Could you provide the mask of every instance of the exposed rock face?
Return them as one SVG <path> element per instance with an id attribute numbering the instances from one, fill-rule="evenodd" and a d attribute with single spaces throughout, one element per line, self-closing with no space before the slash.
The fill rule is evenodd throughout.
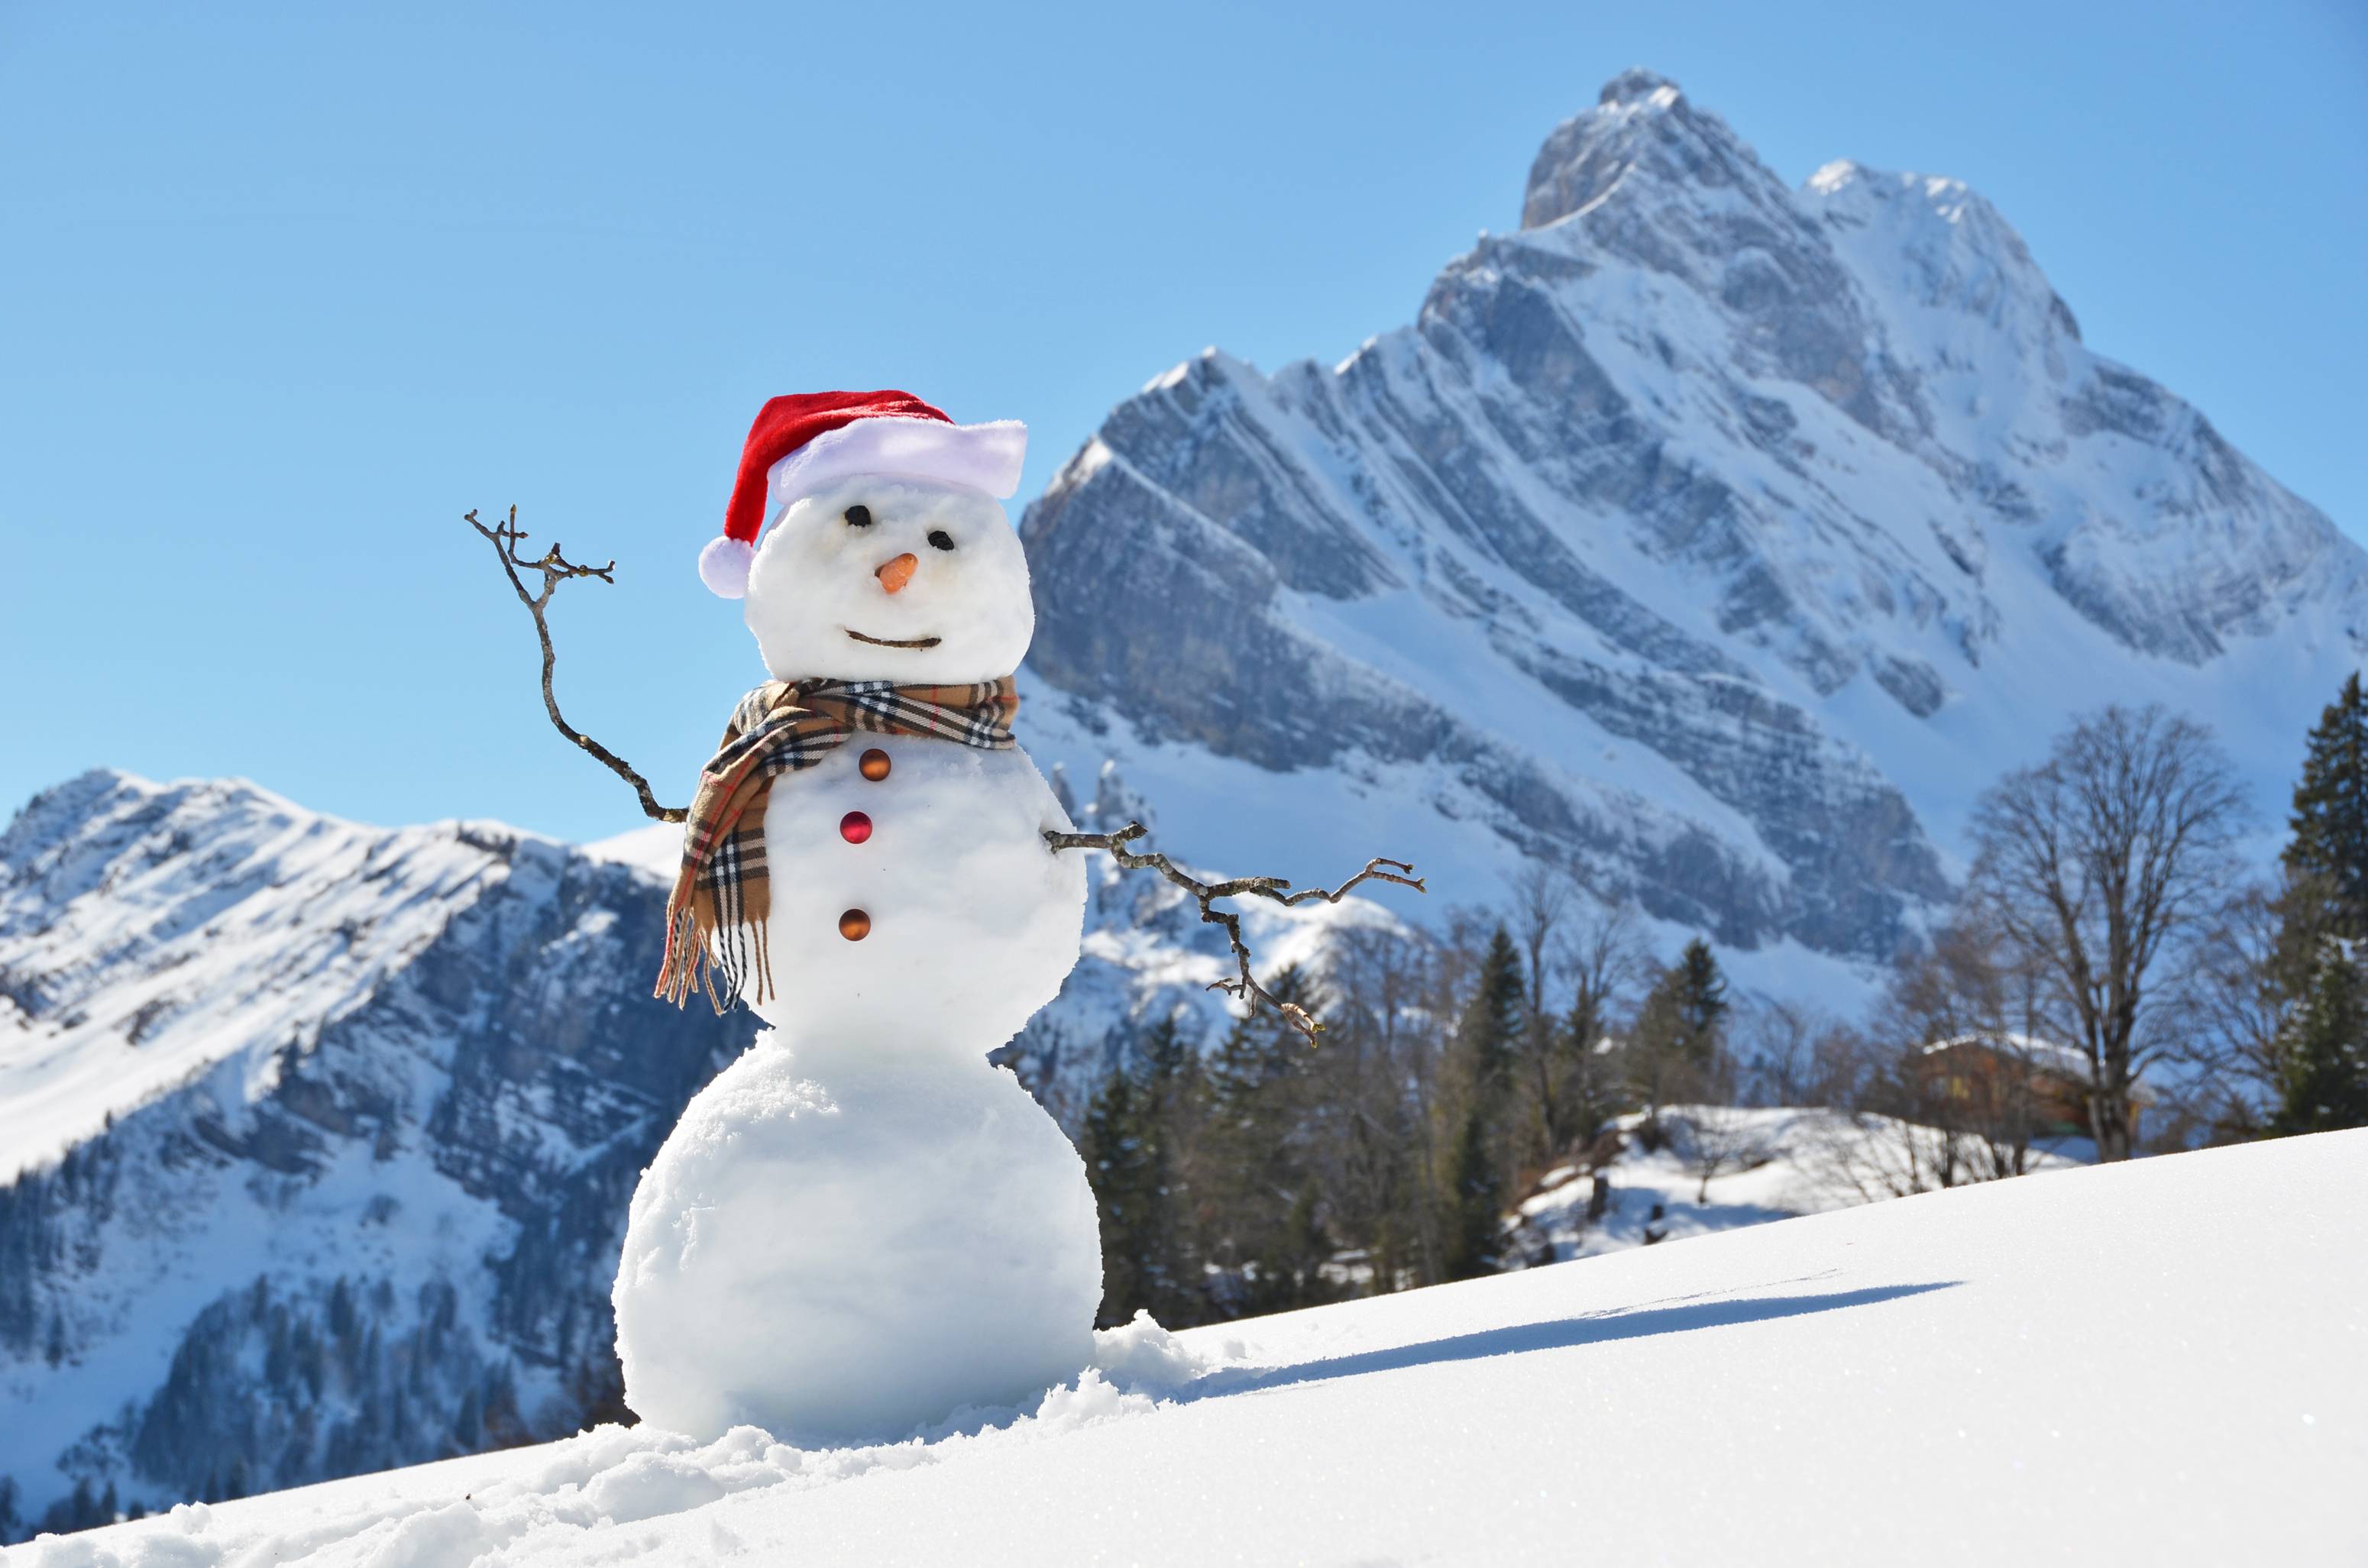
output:
<path id="1" fill-rule="evenodd" d="M 1531 173 L 1520 233 L 1485 238 L 1436 279 L 1414 325 L 1382 335 L 1335 369 L 1295 364 L 1269 378 L 1212 350 L 1121 404 L 1024 518 L 1042 607 L 1032 667 L 1063 694 L 1086 742 L 1136 735 L 1273 770 L 1333 768 L 1429 804 L 1459 828 L 1450 853 L 1503 865 L 1503 847 L 1570 860 L 1604 893 L 1743 949 L 1782 940 L 1856 961 L 1884 959 L 1948 891 L 1960 790 L 1923 781 L 1937 767 L 1975 786 L 2039 745 L 2065 712 L 2107 699 L 2165 699 L 2238 729 L 2254 709 L 2229 690 L 2263 676 L 2212 668 L 2270 640 L 2333 683 L 2360 655 L 2361 552 L 2157 385 L 2094 356 L 2012 229 L 1962 184 L 1836 165 L 1788 189 L 1721 120 L 1648 72 L 1628 72 L 1547 140 Z M 1172 801 L 1189 769 L 1131 757 L 1130 771 L 1155 799 Z"/>
<path id="2" fill-rule="evenodd" d="M 28 1526 L 78 1478 L 153 1505 L 264 1489 L 562 1433 L 619 1408 L 609 1290 L 632 1185 L 689 1096 L 754 1035 L 753 1018 L 662 1006 L 648 996 L 666 892 L 655 877 L 484 824 L 384 832 L 324 819 L 242 783 L 163 785 L 97 772 L 39 797 L 0 837 L 0 974 L 14 1003 L 0 1019 L 0 1107 L 6 1112 L 0 1209 L 0 1474 L 14 1475 Z"/>

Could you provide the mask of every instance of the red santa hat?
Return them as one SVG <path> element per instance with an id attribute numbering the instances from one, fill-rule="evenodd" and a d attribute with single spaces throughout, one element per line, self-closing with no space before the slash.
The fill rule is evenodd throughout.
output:
<path id="1" fill-rule="evenodd" d="M 758 533 L 791 503 L 848 477 L 871 474 L 960 485 L 1005 500 L 1017 491 L 1026 444 L 1026 426 L 1015 420 L 957 426 L 942 411 L 902 391 L 823 392 L 776 397 L 765 403 L 749 431 L 721 535 L 700 554 L 700 575 L 712 591 L 726 598 L 743 597 Z"/>

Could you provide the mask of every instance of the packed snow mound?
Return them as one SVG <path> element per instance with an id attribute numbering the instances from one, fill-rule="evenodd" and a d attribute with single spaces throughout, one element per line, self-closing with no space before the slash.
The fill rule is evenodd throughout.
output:
<path id="1" fill-rule="evenodd" d="M 988 1065 L 982 1049 L 966 1062 L 948 1060 L 933 1041 L 907 1049 L 882 1033 L 814 1036 L 768 1031 L 692 1101 L 635 1190 L 613 1298 L 627 1405 L 644 1420 L 708 1438 L 749 1423 L 785 1437 L 837 1443 L 896 1437 L 966 1405 L 1020 1401 L 1074 1376 L 1087 1362 L 1103 1280 L 1095 1201 L 1080 1156 L 1011 1074 Z"/>
<path id="2" fill-rule="evenodd" d="M 2368 1132 L 2360 1131 L 1984 1184 L 1508 1276 L 1166 1337 L 1145 1325 L 1102 1340 L 1101 1366 L 1027 1412 L 993 1413 L 895 1445 L 804 1451 L 744 1428 L 703 1447 L 657 1430 L 607 1427 L 560 1443 L 336 1483 L 20 1547 L 10 1568 L 147 1568 L 255 1562 L 357 1564 L 956 1561 L 981 1563 L 1565 1560 L 1577 1540 L 1601 1561 L 1830 1564 L 1981 1562 L 2355 1562 L 2368 1551 L 2355 1485 L 2368 1460 Z"/>

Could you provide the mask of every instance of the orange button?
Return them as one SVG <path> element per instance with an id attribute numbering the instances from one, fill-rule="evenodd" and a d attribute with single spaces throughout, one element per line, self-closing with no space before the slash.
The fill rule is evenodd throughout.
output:
<path id="1" fill-rule="evenodd" d="M 847 940 L 857 941 L 864 939 L 870 933 L 872 921 L 867 913 L 860 909 L 848 909 L 842 914 L 838 922 L 839 934 Z"/>
<path id="2" fill-rule="evenodd" d="M 860 758 L 859 767 L 863 778 L 871 781 L 880 781 L 888 777 L 891 769 L 891 759 L 884 750 L 876 747 L 866 750 Z"/>

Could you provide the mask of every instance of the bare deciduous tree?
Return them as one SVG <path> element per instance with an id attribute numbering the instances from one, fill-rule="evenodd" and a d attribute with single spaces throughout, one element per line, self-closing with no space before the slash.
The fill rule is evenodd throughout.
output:
<path id="1" fill-rule="evenodd" d="M 1831 1104 L 1822 1096 L 1817 1043 L 1827 1025 L 1820 1013 L 1806 1004 L 1778 998 L 1758 998 L 1737 1010 L 1734 1048 L 1738 1072 L 1737 1097 L 1741 1103 L 1769 1107 Z"/>
<path id="2" fill-rule="evenodd" d="M 1691 1171 L 1698 1177 L 1696 1206 L 1707 1204 L 1709 1183 L 1718 1176 L 1766 1163 L 1760 1130 L 1752 1112 L 1733 1104 L 1732 1074 L 1723 1061 L 1702 1075 L 1698 1100 L 1671 1119 L 1680 1123 L 1677 1142 Z"/>
<path id="3" fill-rule="evenodd" d="M 2046 762 L 2009 773 L 1983 795 L 1975 813 L 1975 866 L 1969 892 L 2024 968 L 2039 979 L 2038 1010 L 2059 1036 L 2085 1052 L 2090 1070 L 2090 1118 L 2100 1158 L 2117 1161 L 2132 1153 L 2131 1096 L 2139 1074 L 2165 1047 L 2155 1028 L 2168 995 L 2167 961 L 2208 915 L 2232 873 L 2236 836 L 2247 820 L 2247 804 L 2228 763 L 2204 727 L 2155 707 L 2133 711 L 2114 705 L 2081 719 L 2058 738 Z"/>
<path id="4" fill-rule="evenodd" d="M 1635 905 L 1623 901 L 1596 903 L 1567 923 L 1561 942 L 1561 971 L 1572 987 L 1571 1006 L 1557 1035 L 1563 1052 L 1553 1132 L 1555 1151 L 1592 1138 L 1616 1074 L 1604 1051 L 1624 997 L 1649 969 L 1649 950 L 1642 936 Z"/>
<path id="5" fill-rule="evenodd" d="M 1556 1020 L 1549 1013 L 1545 1000 L 1550 954 L 1578 891 L 1562 867 L 1543 860 L 1530 860 L 1508 881 L 1512 897 L 1507 926 L 1526 958 L 1527 992 L 1520 1068 L 1527 1080 L 1521 1155 L 1523 1163 L 1541 1168 L 1560 1153 L 1565 1139 L 1567 1113 L 1562 1094 L 1567 1054 L 1557 1039 Z"/>
<path id="6" fill-rule="evenodd" d="M 2257 881 L 2240 888 L 2224 903 L 2192 946 L 2180 1060 L 2195 1072 L 2182 1108 L 2214 1138 L 2248 1138 L 2261 1135 L 2278 1095 L 2284 1044 L 2294 1008 L 2306 992 L 2331 902 L 2324 886 L 2311 879 L 2290 877 L 2282 884 Z"/>

